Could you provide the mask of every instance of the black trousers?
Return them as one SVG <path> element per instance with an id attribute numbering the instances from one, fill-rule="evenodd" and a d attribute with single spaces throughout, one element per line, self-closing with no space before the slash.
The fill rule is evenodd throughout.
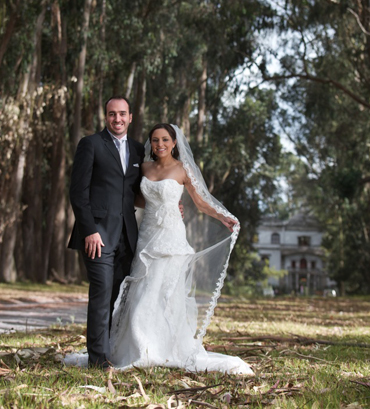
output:
<path id="1" fill-rule="evenodd" d="M 129 275 L 133 254 L 127 239 L 127 233 L 123 231 L 116 248 L 110 253 L 102 253 L 100 258 L 96 257 L 92 260 L 83 251 L 83 257 L 87 271 L 89 283 L 89 296 L 87 320 L 87 348 L 89 356 L 89 364 L 95 366 L 108 366 L 108 358 L 110 354 L 109 334 L 114 304 L 119 293 L 120 285 L 125 277 Z"/>

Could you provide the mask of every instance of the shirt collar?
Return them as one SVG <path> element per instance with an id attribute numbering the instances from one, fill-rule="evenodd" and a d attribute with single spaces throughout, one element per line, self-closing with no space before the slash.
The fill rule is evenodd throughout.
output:
<path id="1" fill-rule="evenodd" d="M 113 140 L 114 142 L 115 140 L 119 142 L 126 141 L 127 141 L 127 134 L 122 137 L 123 138 L 118 138 L 114 135 L 107 129 L 108 133 L 109 133 Z"/>

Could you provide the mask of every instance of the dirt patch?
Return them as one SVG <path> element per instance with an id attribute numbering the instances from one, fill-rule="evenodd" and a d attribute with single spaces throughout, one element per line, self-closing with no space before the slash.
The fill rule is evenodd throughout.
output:
<path id="1" fill-rule="evenodd" d="M 0 294 L 0 333 L 19 331 L 27 331 L 36 330 L 42 328 L 47 328 L 53 325 L 64 325 L 70 323 L 85 323 L 87 314 L 87 305 L 88 297 L 86 293 L 45 292 L 41 291 L 27 291 L 10 289 L 2 290 Z"/>

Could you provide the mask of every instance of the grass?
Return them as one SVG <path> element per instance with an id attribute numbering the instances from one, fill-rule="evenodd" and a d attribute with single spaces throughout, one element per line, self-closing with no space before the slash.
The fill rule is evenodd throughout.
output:
<path id="1" fill-rule="evenodd" d="M 39 293 L 43 294 L 48 293 L 81 293 L 86 294 L 88 291 L 88 284 L 84 283 L 80 285 L 64 285 L 53 282 L 49 282 L 46 284 L 41 284 L 33 283 L 26 281 L 25 282 L 9 283 L 0 283 L 0 299 L 3 299 L 5 297 L 10 296 L 15 294 L 19 296 L 23 294 L 32 293 L 32 295 Z"/>
<path id="2" fill-rule="evenodd" d="M 61 362 L 64 354 L 85 347 L 85 327 L 76 325 L 59 326 L 35 333 L 2 334 L 0 338 L 0 408 L 174 408 L 315 408 L 340 408 L 357 409 L 370 407 L 370 298 L 338 298 L 334 299 L 312 298 L 277 298 L 271 299 L 228 300 L 217 307 L 215 316 L 204 341 L 207 348 L 219 352 L 238 355 L 251 364 L 256 374 L 253 378 L 212 373 L 191 374 L 181 370 L 161 368 L 135 369 L 120 374 L 108 374 L 100 371 L 66 367 Z"/>

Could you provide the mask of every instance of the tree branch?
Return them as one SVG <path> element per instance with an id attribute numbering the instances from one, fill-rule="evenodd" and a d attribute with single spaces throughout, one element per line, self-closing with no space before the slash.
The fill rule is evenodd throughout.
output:
<path id="1" fill-rule="evenodd" d="M 263 79 L 265 81 L 275 81 L 285 79 L 289 79 L 298 78 L 313 81 L 324 84 L 332 85 L 336 88 L 342 91 L 352 99 L 366 108 L 370 109 L 370 104 L 366 101 L 351 91 L 342 84 L 334 80 L 329 78 L 327 79 L 318 77 L 308 74 L 299 74 L 293 73 L 289 75 L 275 75 L 271 77 L 264 76 Z"/>
<path id="2" fill-rule="evenodd" d="M 362 32 L 366 35 L 370 36 L 370 32 L 366 30 L 362 23 L 361 22 L 360 18 L 356 12 L 350 8 L 347 8 L 347 9 L 355 18 L 359 26 L 360 27 Z"/>

